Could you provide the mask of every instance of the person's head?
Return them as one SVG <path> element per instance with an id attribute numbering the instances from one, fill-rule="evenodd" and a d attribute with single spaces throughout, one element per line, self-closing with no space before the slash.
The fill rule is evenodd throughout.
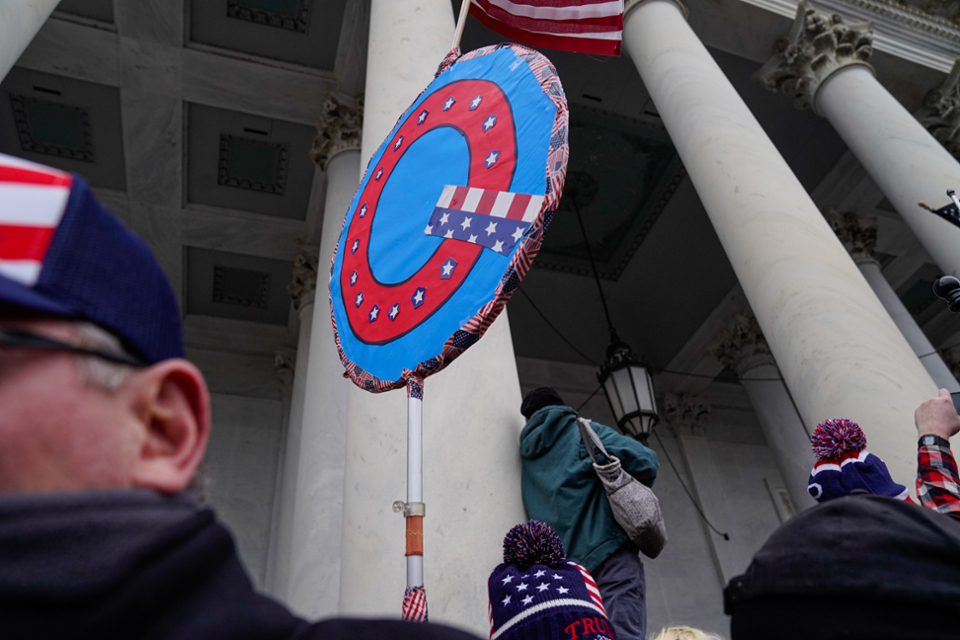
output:
<path id="1" fill-rule="evenodd" d="M 557 405 L 563 406 L 566 404 L 562 398 L 554 387 L 539 387 L 529 392 L 524 398 L 521 405 L 520 411 L 524 418 L 528 420 L 538 410 L 548 406 Z"/>
<path id="2" fill-rule="evenodd" d="M 894 482 L 884 462 L 878 457 L 866 451 L 866 437 L 858 424 L 849 420 L 840 418 L 827 420 L 817 425 L 811 439 L 811 446 L 817 459 L 808 482 L 808 492 L 819 504 L 857 492 L 902 499 L 906 499 L 909 495 L 907 488 Z"/>
<path id="3" fill-rule="evenodd" d="M 488 580 L 491 638 L 502 640 L 616 640 L 616 633 L 609 620 L 596 583 L 584 567 L 566 559 L 562 541 L 553 529 L 543 522 L 533 520 L 511 528 L 503 542 L 503 562 L 494 569 Z"/>
<path id="4" fill-rule="evenodd" d="M 722 640 L 721 636 L 711 633 L 707 633 L 695 628 L 684 626 L 663 627 L 659 633 L 650 636 L 648 640 Z"/>
<path id="5" fill-rule="evenodd" d="M 201 373 L 183 358 L 182 331 L 174 294 L 149 248 L 97 203 L 81 178 L 0 155 L 0 459 L 0 493 L 55 492 L 113 488 L 148 488 L 172 494 L 188 487 L 203 457 L 210 431 L 209 395 Z M 13 221 L 31 237 L 4 234 L 4 227 Z"/>

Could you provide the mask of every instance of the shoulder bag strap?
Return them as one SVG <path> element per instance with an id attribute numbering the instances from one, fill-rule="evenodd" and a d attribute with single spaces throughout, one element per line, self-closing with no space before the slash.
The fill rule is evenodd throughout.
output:
<path id="1" fill-rule="evenodd" d="M 601 451 L 608 461 L 611 457 L 603 445 L 599 437 L 595 432 L 590 425 L 590 421 L 584 418 L 578 418 L 578 428 L 589 455 L 594 464 L 597 464 L 596 456 L 594 450 L 594 444 Z"/>

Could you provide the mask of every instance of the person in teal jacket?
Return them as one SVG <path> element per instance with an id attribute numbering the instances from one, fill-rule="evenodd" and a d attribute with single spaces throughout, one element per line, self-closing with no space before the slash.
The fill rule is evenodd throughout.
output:
<path id="1" fill-rule="evenodd" d="M 644 640 L 646 632 L 645 579 L 638 549 L 614 518 L 602 485 L 593 468 L 577 427 L 577 415 L 551 386 L 532 390 L 524 399 L 520 411 L 528 421 L 520 435 L 520 451 L 522 458 L 522 496 L 529 518 L 547 523 L 559 534 L 570 559 L 584 566 L 594 577 L 619 640 Z M 620 458 L 624 471 L 651 488 L 658 474 L 659 465 L 656 453 L 648 447 L 601 424 L 591 423 L 610 455 Z"/>

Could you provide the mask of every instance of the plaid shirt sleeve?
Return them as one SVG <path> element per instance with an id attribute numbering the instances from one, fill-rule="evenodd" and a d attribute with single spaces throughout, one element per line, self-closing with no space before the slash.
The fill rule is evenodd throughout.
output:
<path id="1" fill-rule="evenodd" d="M 960 475 L 948 441 L 938 436 L 926 435 L 919 440 L 917 494 L 922 505 L 960 521 Z"/>

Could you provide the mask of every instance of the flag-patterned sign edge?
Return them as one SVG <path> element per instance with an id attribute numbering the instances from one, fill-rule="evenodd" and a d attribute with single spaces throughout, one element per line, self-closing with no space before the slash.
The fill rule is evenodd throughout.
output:
<path id="1" fill-rule="evenodd" d="M 490 300 L 471 318 L 447 339 L 440 353 L 421 362 L 412 370 L 404 369 L 401 376 L 392 380 L 380 379 L 350 360 L 344 351 L 334 311 L 332 291 L 329 286 L 330 317 L 338 353 L 345 370 L 344 377 L 349 377 L 357 386 L 374 394 L 406 387 L 408 378 L 419 381 L 444 369 L 481 338 L 503 310 L 517 288 L 528 272 L 542 245 L 543 237 L 561 198 L 569 155 L 569 111 L 561 82 L 554 66 L 543 54 L 524 46 L 513 43 L 501 43 L 480 48 L 459 56 L 452 52 L 444 60 L 437 71 L 437 77 L 458 62 L 470 60 L 491 54 L 505 48 L 511 49 L 530 70 L 544 93 L 557 108 L 552 128 L 545 170 L 546 184 L 540 211 L 520 241 Z M 330 275 L 333 279 L 340 245 L 338 241 L 331 258 Z M 361 186 L 370 174 L 375 154 L 366 167 Z M 344 218 L 341 235 L 350 219 L 349 215 Z M 388 137 L 382 145 L 387 144 L 393 137 Z M 397 126 L 405 118 L 401 114 Z"/>

